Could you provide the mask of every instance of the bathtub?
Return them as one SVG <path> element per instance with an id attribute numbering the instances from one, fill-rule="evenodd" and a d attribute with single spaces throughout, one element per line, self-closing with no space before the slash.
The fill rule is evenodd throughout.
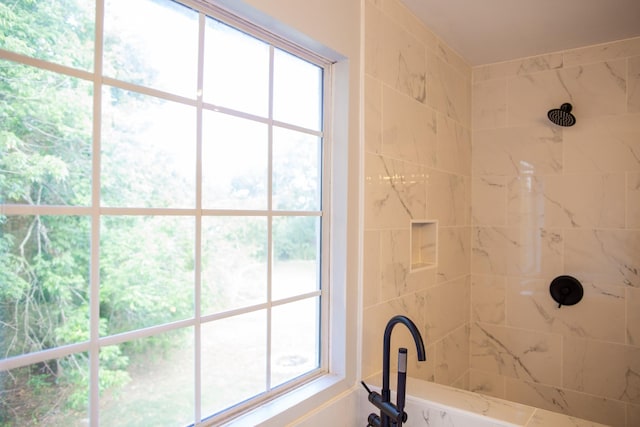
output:
<path id="1" fill-rule="evenodd" d="M 408 378 L 406 405 L 405 411 L 408 415 L 407 422 L 402 425 L 408 427 L 547 427 L 604 427 L 604 425 L 516 403 L 425 381 Z M 367 415 L 377 410 L 367 399 L 367 394 L 362 388 L 358 387 L 326 404 L 317 410 L 292 424 L 297 427 L 319 427 L 328 425 L 338 427 L 365 427 L 367 423 Z M 381 380 L 378 376 L 365 381 L 379 392 Z M 391 379 L 392 388 L 396 379 Z"/>

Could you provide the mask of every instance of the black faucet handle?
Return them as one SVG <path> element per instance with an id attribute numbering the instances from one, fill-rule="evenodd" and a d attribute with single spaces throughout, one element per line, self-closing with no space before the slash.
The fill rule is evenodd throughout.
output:
<path id="1" fill-rule="evenodd" d="M 402 422 L 406 415 L 396 407 L 393 403 L 385 401 L 381 394 L 374 391 L 371 391 L 364 381 L 360 381 L 362 385 L 368 393 L 368 400 L 376 407 L 381 410 L 381 414 L 383 414 L 388 417 L 395 422 Z"/>
<path id="2" fill-rule="evenodd" d="M 382 422 L 381 421 L 380 416 L 374 413 L 371 413 L 368 417 L 368 422 L 367 427 L 381 427 Z"/>

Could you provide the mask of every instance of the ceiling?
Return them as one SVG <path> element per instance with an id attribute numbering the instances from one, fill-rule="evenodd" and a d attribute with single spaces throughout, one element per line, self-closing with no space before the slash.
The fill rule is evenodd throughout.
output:
<path id="1" fill-rule="evenodd" d="M 473 66 L 509 60 L 640 36 L 640 0 L 402 0 L 428 27 Z"/>

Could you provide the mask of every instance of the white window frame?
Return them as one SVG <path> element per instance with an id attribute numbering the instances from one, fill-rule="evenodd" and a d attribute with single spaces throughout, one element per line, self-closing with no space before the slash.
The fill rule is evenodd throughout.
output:
<path id="1" fill-rule="evenodd" d="M 323 287 L 322 291 L 321 362 L 319 371 L 277 394 L 264 396 L 261 401 L 239 407 L 214 418 L 206 419 L 196 398 L 196 426 L 224 422 L 235 425 L 277 425 L 295 420 L 328 399 L 351 388 L 356 374 L 355 362 L 357 354 L 355 324 L 359 315 L 355 309 L 348 313 L 347 304 L 355 301 L 357 289 L 347 289 L 348 228 L 347 199 L 349 177 L 348 158 L 348 97 L 349 63 L 345 58 L 297 33 L 274 22 L 268 17 L 242 5 L 232 5 L 223 1 L 225 8 L 213 5 L 211 1 L 181 0 L 184 5 L 200 9 L 200 21 L 204 20 L 205 14 L 258 37 L 270 44 L 315 63 L 324 62 L 324 140 L 323 195 L 327 188 L 329 197 L 323 197 L 323 211 L 327 221 L 323 221 L 322 267 Z M 198 326 L 201 321 L 198 307 L 195 318 L 117 335 L 100 337 L 97 320 L 90 323 L 90 341 L 70 345 L 0 360 L 0 370 L 8 370 L 66 356 L 73 353 L 89 351 L 91 383 L 90 396 L 90 425 L 99 425 L 98 355 L 100 348 L 184 327 Z M 129 209 L 101 208 L 99 181 L 94 178 L 100 172 L 99 156 L 93 156 L 94 177 L 92 207 L 80 207 L 1 205 L 1 213 L 9 215 L 86 215 L 92 218 L 92 241 L 99 241 L 99 224 L 101 216 L 111 213 L 134 213 Z M 94 145 L 94 152 L 99 152 L 100 131 L 101 91 L 103 83 L 130 90 L 131 85 L 103 77 L 100 72 L 92 73 L 6 51 L 0 49 L 0 57 L 19 63 L 94 82 Z M 92 245 L 91 290 L 91 319 L 99 319 L 99 286 L 98 245 Z M 97 0 L 95 71 L 102 69 L 102 20 L 104 5 L 102 0 Z M 235 13 L 246 15 L 256 24 L 238 18 Z M 282 36 L 266 31 L 264 27 L 274 27 Z M 314 49 L 322 54 L 315 55 L 299 46 Z M 196 372 L 196 390 L 199 386 L 199 372 Z M 143 93 L 159 95 L 154 89 Z M 341 106 L 339 113 L 333 108 L 337 105 Z M 170 100 L 175 100 L 176 96 L 165 96 Z M 324 286 L 326 282 L 331 283 L 330 288 Z"/>

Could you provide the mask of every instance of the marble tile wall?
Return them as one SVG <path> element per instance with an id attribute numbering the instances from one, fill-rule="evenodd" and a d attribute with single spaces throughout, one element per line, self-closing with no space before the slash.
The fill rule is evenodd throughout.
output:
<path id="1" fill-rule="evenodd" d="M 409 334 L 403 326 L 396 326 L 393 333 L 393 349 L 403 345 L 409 349 L 409 375 L 448 385 L 467 387 L 469 379 L 469 355 L 471 283 L 470 277 L 471 243 L 470 211 L 471 199 L 471 68 L 413 16 L 399 0 L 365 0 L 365 32 L 364 201 L 363 378 L 381 370 L 383 332 L 388 319 L 397 314 L 407 315 L 417 324 L 425 341 L 428 362 L 418 364 L 415 359 L 416 351 Z M 438 266 L 430 269 L 411 271 L 411 220 L 438 220 Z"/>
<path id="2" fill-rule="evenodd" d="M 640 421 L 640 38 L 474 68 L 472 83 L 471 274 L 470 364 L 469 385 L 471 390 L 615 426 L 637 426 Z M 548 293 L 550 280 L 563 273 L 577 277 L 584 286 L 584 300 L 577 305 L 558 308 Z M 577 124 L 564 129 L 548 122 L 545 112 L 566 102 L 572 103 Z"/>
<path id="3" fill-rule="evenodd" d="M 409 334 L 400 326 L 394 331 L 394 346 L 408 346 L 411 360 L 410 375 L 617 426 L 634 426 L 640 417 L 640 38 L 469 69 L 468 65 L 410 13 L 399 0 L 365 0 L 365 107 L 364 204 L 363 377 L 381 369 L 382 332 L 390 316 L 405 313 L 419 325 L 427 346 L 428 363 L 417 364 Z M 438 220 L 438 267 L 412 272 L 410 258 L 411 220 Z M 548 294 L 548 283 L 559 274 L 575 275 L 585 287 L 584 301 L 575 306 L 558 308 Z M 546 120 L 546 111 L 571 101 L 578 123 L 572 128 L 558 128 Z"/>

